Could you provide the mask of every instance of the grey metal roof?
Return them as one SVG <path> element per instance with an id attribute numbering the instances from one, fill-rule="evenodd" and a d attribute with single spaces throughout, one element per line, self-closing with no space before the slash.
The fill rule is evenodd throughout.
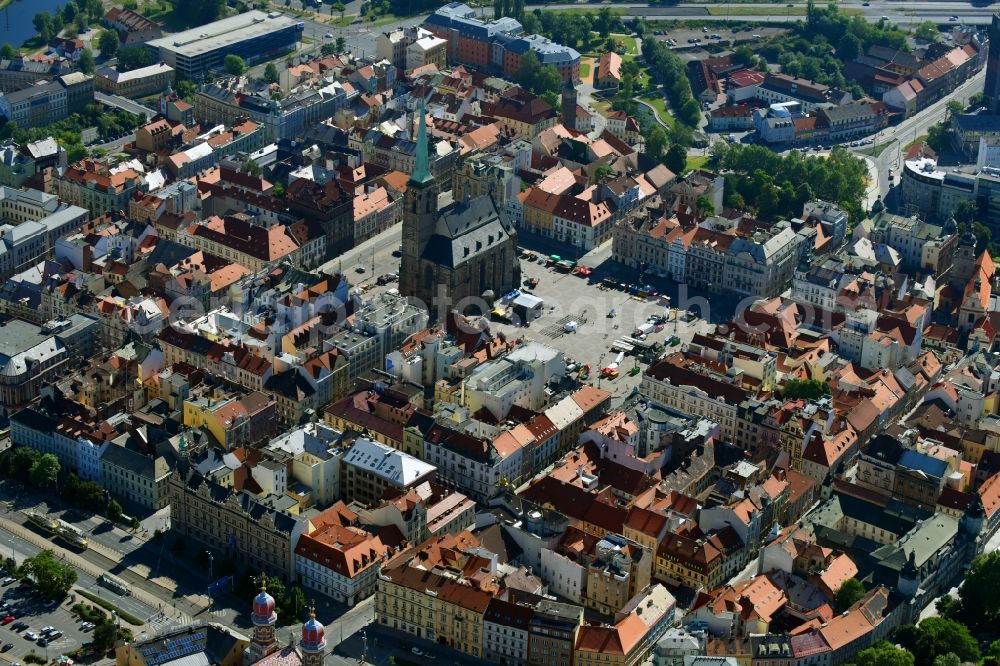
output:
<path id="1" fill-rule="evenodd" d="M 490 250 L 499 243 L 506 241 L 512 233 L 511 225 L 502 212 L 497 209 L 491 197 L 483 195 L 464 202 L 456 202 L 444 209 L 438 219 L 434 234 L 429 240 L 423 252 L 423 258 L 436 264 L 454 268 L 482 253 Z"/>

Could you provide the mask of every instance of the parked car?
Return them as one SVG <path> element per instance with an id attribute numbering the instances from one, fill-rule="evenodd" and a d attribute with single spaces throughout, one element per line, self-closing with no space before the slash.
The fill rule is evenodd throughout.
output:
<path id="1" fill-rule="evenodd" d="M 12 623 L 14 622 L 16 618 L 12 615 L 7 615 L 0 621 L 3 625 L 7 625 Z"/>
<path id="2" fill-rule="evenodd" d="M 38 639 L 38 635 L 30 630 L 23 634 L 24 638 L 28 640 L 33 642 Z"/>
<path id="3" fill-rule="evenodd" d="M 411 650 L 412 654 L 418 657 L 424 657 L 425 655 L 424 651 L 418 647 L 413 647 Z"/>
<path id="4" fill-rule="evenodd" d="M 0 652 L 4 652 L 8 651 L 14 647 L 13 643 L 7 643 L 3 644 L 2 648 L 0 648 Z"/>

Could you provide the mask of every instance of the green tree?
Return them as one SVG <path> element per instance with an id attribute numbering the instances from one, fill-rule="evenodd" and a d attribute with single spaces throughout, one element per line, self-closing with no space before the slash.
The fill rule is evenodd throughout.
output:
<path id="1" fill-rule="evenodd" d="M 933 666 L 962 666 L 962 661 L 955 653 L 946 653 L 948 654 L 936 656 L 933 662 Z"/>
<path id="2" fill-rule="evenodd" d="M 120 44 L 120 39 L 117 31 L 113 29 L 109 29 L 102 32 L 98 40 L 98 46 L 101 53 L 105 58 L 110 58 L 115 56 L 118 51 Z"/>
<path id="3" fill-rule="evenodd" d="M 11 59 L 17 57 L 17 51 L 12 45 L 8 43 L 4 43 L 0 48 L 0 59 Z"/>
<path id="4" fill-rule="evenodd" d="M 73 23 L 78 31 L 81 32 L 85 31 L 89 26 L 89 18 L 87 14 L 81 11 L 76 16 Z"/>
<path id="5" fill-rule="evenodd" d="M 695 205 L 695 213 L 700 217 L 706 217 L 715 214 L 715 207 L 709 198 L 701 194 L 696 200 Z"/>
<path id="6" fill-rule="evenodd" d="M 605 6 L 600 9 L 594 21 L 594 28 L 602 38 L 608 38 L 614 24 L 613 16 L 609 7 Z"/>
<path id="7" fill-rule="evenodd" d="M 137 517 L 133 516 L 130 520 L 130 531 L 135 532 L 139 530 L 141 526 L 141 523 Z"/>
<path id="8" fill-rule="evenodd" d="M 69 23 L 73 22 L 79 10 L 78 6 L 73 0 L 69 0 L 62 10 L 62 15 L 65 23 Z"/>
<path id="9" fill-rule="evenodd" d="M 973 561 L 959 589 L 959 595 L 962 611 L 962 616 L 974 631 L 991 630 L 1000 622 L 1000 550 L 979 555 Z"/>
<path id="10" fill-rule="evenodd" d="M 84 11 L 89 17 L 92 20 L 96 21 L 103 17 L 105 12 L 102 0 L 86 0 L 81 6 Z"/>
<path id="11" fill-rule="evenodd" d="M 525 15 L 524 8 L 525 3 L 524 0 L 513 0 L 512 7 L 512 13 L 513 17 L 519 21 L 521 21 Z"/>
<path id="12" fill-rule="evenodd" d="M 37 590 L 44 597 L 52 599 L 63 599 L 77 579 L 77 573 L 74 566 L 58 561 L 51 550 L 43 550 L 35 556 L 24 560 L 19 569 L 19 574 L 30 577 L 34 582 Z"/>
<path id="13" fill-rule="evenodd" d="M 645 149 L 646 154 L 654 160 L 659 161 L 663 156 L 668 143 L 668 139 L 666 133 L 661 127 L 655 126 L 650 130 L 646 136 Z"/>
<path id="14" fill-rule="evenodd" d="M 182 79 L 177 81 L 175 89 L 177 95 L 183 99 L 191 99 L 195 91 L 194 84 L 186 79 Z"/>
<path id="15" fill-rule="evenodd" d="M 303 616 L 306 605 L 306 598 L 301 588 L 295 585 L 288 593 L 286 598 L 279 611 L 279 621 L 283 624 L 291 624 L 300 622 L 304 619 Z"/>
<path id="16" fill-rule="evenodd" d="M 936 42 L 940 36 L 940 32 L 934 22 L 929 20 L 919 23 L 914 29 L 914 33 L 917 38 L 929 42 Z"/>
<path id="17" fill-rule="evenodd" d="M 674 144 L 667 151 L 663 161 L 667 168 L 676 174 L 680 174 L 686 169 L 687 152 L 684 147 Z"/>
<path id="18" fill-rule="evenodd" d="M 914 654 L 916 666 L 933 666 L 936 658 L 952 653 L 962 661 L 978 662 L 980 654 L 978 645 L 966 626 L 950 619 L 937 617 L 923 619 L 918 626 L 908 625 L 899 629 L 896 636 L 898 643 Z"/>
<path id="19" fill-rule="evenodd" d="M 279 80 L 279 74 L 274 62 L 269 62 L 265 68 L 264 75 L 264 80 L 271 84 L 277 83 Z"/>
<path id="20" fill-rule="evenodd" d="M 261 175 L 261 169 L 258 163 L 250 158 L 248 158 L 244 161 L 242 171 L 251 176 L 259 178 Z"/>
<path id="21" fill-rule="evenodd" d="M 816 380 L 797 380 L 793 379 L 786 382 L 781 388 L 781 396 L 788 399 L 817 399 L 830 393 L 829 384 Z M 864 587 L 855 579 L 849 579 L 836 592 L 834 598 L 834 606 L 840 612 L 847 609 L 864 595 Z M 841 607 L 838 601 L 838 594 L 845 606 Z"/>
<path id="22" fill-rule="evenodd" d="M 503 15 L 503 4 L 502 0 L 493 0 L 494 18 L 496 20 L 500 19 Z"/>
<path id="23" fill-rule="evenodd" d="M 841 60 L 848 61 L 854 60 L 861 54 L 862 46 L 861 40 L 852 33 L 846 33 L 841 39 L 837 47 L 837 52 L 838 56 Z"/>
<path id="24" fill-rule="evenodd" d="M 854 659 L 854 666 L 914 666 L 914 658 L 911 653 L 886 641 L 879 641 L 872 646 L 859 652 Z"/>
<path id="25" fill-rule="evenodd" d="M 220 18 L 225 6 L 225 0 L 174 0 L 174 15 L 186 26 L 197 26 L 212 22 Z"/>
<path id="26" fill-rule="evenodd" d="M 960 114 L 964 112 L 964 106 L 961 101 L 954 99 L 950 99 L 946 104 L 946 108 L 947 114 L 949 118 Z"/>
<path id="27" fill-rule="evenodd" d="M 33 18 L 33 25 L 40 40 L 47 43 L 53 36 L 52 27 L 52 16 L 46 12 L 38 12 Z"/>
<path id="28" fill-rule="evenodd" d="M 834 594 L 833 605 L 835 612 L 841 613 L 847 610 L 864 597 L 865 591 L 863 584 L 855 578 L 850 578 L 844 582 Z M 816 390 L 821 391 L 820 395 L 829 392 L 829 388 L 825 383 L 814 380 L 807 380 L 800 384 L 799 392 L 815 393 Z M 782 392 L 782 396 L 789 397 L 787 386 Z M 821 384 L 822 388 L 815 386 Z"/>
<path id="29" fill-rule="evenodd" d="M 973 94 L 969 97 L 969 105 L 973 107 L 979 107 L 983 102 L 985 98 L 984 92 L 980 91 Z"/>
<path id="30" fill-rule="evenodd" d="M 336 45 L 332 43 L 324 43 L 321 47 L 320 51 L 322 56 L 336 55 L 338 52 Z"/>
<path id="31" fill-rule="evenodd" d="M 58 10 L 53 12 L 51 19 L 51 31 L 52 37 L 58 37 L 62 31 L 65 25 L 62 15 Z"/>
<path id="32" fill-rule="evenodd" d="M 95 649 L 102 653 L 111 649 L 114 645 L 117 638 L 117 629 L 116 624 L 106 619 L 98 623 L 93 632 L 92 641 Z"/>
<path id="33" fill-rule="evenodd" d="M 123 509 L 120 503 L 117 500 L 113 499 L 108 504 L 107 515 L 111 521 L 116 523 L 122 519 L 123 513 Z"/>
<path id="34" fill-rule="evenodd" d="M 742 45 L 733 50 L 732 60 L 736 63 L 748 67 L 754 67 L 757 61 L 757 56 L 747 45 Z"/>
<path id="35" fill-rule="evenodd" d="M 936 123 L 928 128 L 926 141 L 927 145 L 937 152 L 940 152 L 946 148 L 949 142 L 950 132 L 948 126 L 942 123 Z"/>
<path id="36" fill-rule="evenodd" d="M 143 46 L 121 46 L 118 50 L 117 55 L 118 67 L 119 71 L 129 71 L 147 66 L 152 64 L 152 58 L 149 50 Z"/>
<path id="37" fill-rule="evenodd" d="M 224 59 L 224 68 L 227 73 L 236 76 L 241 75 L 245 70 L 246 66 L 244 61 L 241 57 L 234 54 L 227 54 Z"/>
<path id="38" fill-rule="evenodd" d="M 952 216 L 958 225 L 964 228 L 971 228 L 975 222 L 978 215 L 978 208 L 976 200 L 962 200 L 956 207 L 952 214 Z"/>
<path id="39" fill-rule="evenodd" d="M 938 599 L 935 604 L 935 608 L 941 617 L 958 620 L 961 610 L 961 605 L 957 598 L 947 594 Z"/>
<path id="40" fill-rule="evenodd" d="M 85 74 L 92 74 L 94 71 L 96 63 L 93 55 L 90 49 L 84 48 L 77 64 L 80 71 Z"/>
<path id="41" fill-rule="evenodd" d="M 28 474 L 40 456 L 37 450 L 27 447 L 22 446 L 4 451 L 0 456 L 0 467 L 5 475 L 15 479 L 23 480 L 28 478 Z M 14 125 L 14 131 L 17 132 L 16 123 L 8 122 L 7 127 Z"/>
<path id="42" fill-rule="evenodd" d="M 346 11 L 346 5 L 342 2 L 338 1 L 331 5 L 331 10 L 336 11 L 340 14 L 341 19 L 343 19 Z"/>
<path id="43" fill-rule="evenodd" d="M 30 470 L 28 476 L 31 483 L 38 488 L 47 489 L 56 487 L 61 466 L 58 458 L 54 454 L 48 453 L 43 455 L 35 461 Z"/>

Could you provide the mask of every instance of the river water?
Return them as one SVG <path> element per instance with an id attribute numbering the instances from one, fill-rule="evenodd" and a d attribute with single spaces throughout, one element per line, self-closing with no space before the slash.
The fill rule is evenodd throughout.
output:
<path id="1" fill-rule="evenodd" d="M 51 13 L 54 8 L 64 6 L 68 0 L 13 0 L 8 6 L 0 11 L 0 44 L 9 43 L 15 46 L 19 46 L 26 40 L 31 38 L 36 34 L 32 21 L 36 13 L 43 11 L 47 11 Z"/>

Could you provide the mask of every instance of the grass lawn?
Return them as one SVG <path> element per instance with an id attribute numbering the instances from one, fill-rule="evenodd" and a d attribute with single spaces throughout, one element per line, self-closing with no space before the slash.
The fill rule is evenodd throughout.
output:
<path id="1" fill-rule="evenodd" d="M 860 151 L 860 155 L 871 157 L 875 157 L 877 156 L 897 143 L 897 140 L 891 140 L 885 142 L 867 147 Z"/>
<path id="2" fill-rule="evenodd" d="M 708 163 L 710 156 L 694 156 L 688 155 L 686 159 L 686 170 L 694 170 L 702 168 Z"/>
<path id="3" fill-rule="evenodd" d="M 606 116 L 611 109 L 612 104 L 610 100 L 601 100 L 594 98 L 592 102 L 592 105 L 597 112 L 602 115 Z"/>
<path id="4" fill-rule="evenodd" d="M 709 14 L 715 16 L 724 15 L 735 16 L 804 16 L 806 13 L 806 6 L 785 7 L 781 6 L 753 6 L 743 7 L 730 5 L 725 7 L 717 7 L 713 6 L 707 8 Z"/>
<path id="5" fill-rule="evenodd" d="M 590 62 L 585 61 L 581 62 L 579 74 L 581 78 L 588 78 L 590 74 L 591 66 Z"/>
<path id="6" fill-rule="evenodd" d="M 726 6 L 711 6 L 707 8 L 709 15 L 717 16 L 805 16 L 807 12 L 806 5 L 798 5 L 793 7 L 781 6 L 737 6 L 730 5 Z M 840 10 L 849 15 L 863 15 L 863 10 L 859 8 L 840 8 Z"/>
<path id="7" fill-rule="evenodd" d="M 626 55 L 638 55 L 638 51 L 636 47 L 636 39 L 628 35 L 611 33 L 610 37 L 612 38 L 617 42 L 622 42 L 626 48 Z"/>
<path id="8" fill-rule="evenodd" d="M 672 127 L 676 124 L 676 120 L 670 113 L 666 105 L 666 101 L 661 95 L 655 94 L 648 94 L 640 97 L 640 98 L 654 108 L 657 115 L 663 122 Z"/>
<path id="9" fill-rule="evenodd" d="M 330 25 L 341 27 L 348 27 L 351 23 L 356 17 L 356 15 L 346 15 L 342 18 L 338 15 L 334 17 L 333 16 L 333 20 L 329 21 Z"/>

